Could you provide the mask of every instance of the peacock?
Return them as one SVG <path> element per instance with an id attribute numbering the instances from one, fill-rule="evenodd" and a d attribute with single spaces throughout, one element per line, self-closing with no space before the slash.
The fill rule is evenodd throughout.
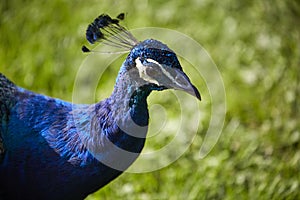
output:
<path id="1" fill-rule="evenodd" d="M 124 13 L 113 19 L 108 14 L 102 14 L 89 25 L 86 31 L 86 37 L 89 43 L 94 44 L 98 42 L 130 51 L 128 55 L 120 68 L 112 94 L 107 98 L 97 103 L 89 105 L 85 104 L 75 104 L 29 91 L 16 85 L 2 74 L 0 72 L 0 117 L 1 121 L 0 132 L 0 199 L 56 199 L 69 200 L 83 199 L 116 178 L 136 160 L 144 146 L 149 118 L 147 103 L 147 98 L 152 91 L 161 91 L 167 89 L 183 90 L 201 100 L 200 93 L 184 72 L 175 53 L 165 44 L 154 39 L 139 41 L 123 26 L 119 23 L 124 17 Z M 92 51 L 83 45 L 82 49 L 85 53 Z"/>

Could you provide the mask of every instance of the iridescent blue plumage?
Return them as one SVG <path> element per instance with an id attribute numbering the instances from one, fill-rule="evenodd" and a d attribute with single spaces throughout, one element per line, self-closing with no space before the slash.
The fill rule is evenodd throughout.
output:
<path id="1" fill-rule="evenodd" d="M 135 44 L 136 39 L 128 43 L 132 45 L 130 52 L 120 69 L 113 92 L 110 97 L 98 103 L 90 105 L 74 104 L 31 92 L 17 86 L 0 73 L 0 116 L 1 120 L 0 133 L 0 199 L 83 199 L 89 194 L 104 186 L 119 175 L 130 166 L 142 151 L 146 137 L 149 118 L 147 106 L 147 97 L 154 90 L 158 91 L 170 88 L 186 91 L 200 99 L 200 94 L 183 72 L 175 53 L 164 44 L 158 41 L 150 39 Z M 98 27 L 102 23 L 100 19 L 95 23 Z"/>
<path id="2" fill-rule="evenodd" d="M 3 138 L 5 151 L 3 160 L 0 165 L 0 176 L 1 178 L 0 189 L 4 193 L 2 198 L 13 199 L 18 199 L 25 196 L 29 199 L 82 199 L 86 196 L 107 183 L 115 177 L 119 175 L 121 171 L 116 170 L 101 163 L 101 158 L 96 159 L 94 154 L 103 155 L 110 154 L 110 150 L 104 148 L 108 146 L 105 142 L 106 138 L 118 147 L 131 152 L 140 152 L 144 144 L 144 138 L 138 138 L 125 134 L 117 125 L 117 118 L 112 119 L 113 113 L 117 112 L 115 104 L 122 102 L 129 96 L 125 95 L 113 93 L 112 97 L 93 105 L 76 105 L 56 99 L 33 93 L 15 86 L 16 91 L 14 97 L 16 102 L 9 110 L 9 118 L 2 124 L 1 135 Z M 130 107 L 135 109 L 129 108 L 128 113 L 132 113 L 133 118 L 138 117 L 137 121 L 141 124 L 146 125 L 148 121 L 148 115 L 146 109 L 146 102 L 141 103 L 147 97 L 137 97 L 141 100 Z M 129 158 L 128 162 L 128 166 L 124 166 L 124 171 L 135 158 Z M 88 147 L 90 142 L 93 142 L 93 147 Z M 92 148 L 96 148 L 98 152 L 93 152 Z M 122 88 L 116 88 L 117 91 Z M 147 133 L 141 133 L 142 136 Z"/>

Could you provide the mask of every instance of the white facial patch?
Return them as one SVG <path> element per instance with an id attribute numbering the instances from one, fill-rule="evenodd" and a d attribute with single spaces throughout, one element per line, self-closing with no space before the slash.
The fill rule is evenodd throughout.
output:
<path id="1" fill-rule="evenodd" d="M 160 85 L 156 80 L 151 77 L 147 75 L 146 70 L 146 66 L 143 65 L 140 60 L 139 57 L 135 60 L 135 61 L 137 69 L 138 69 L 140 78 L 144 79 L 145 81 L 159 85 Z M 159 64 L 156 62 L 155 60 L 155 64 Z M 147 60 L 148 62 L 148 59 Z"/>

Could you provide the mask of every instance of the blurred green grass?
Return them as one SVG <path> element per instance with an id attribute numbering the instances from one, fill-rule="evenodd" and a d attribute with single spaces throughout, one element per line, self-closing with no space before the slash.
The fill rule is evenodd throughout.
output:
<path id="1" fill-rule="evenodd" d="M 217 144 L 207 157 L 201 160 L 197 158 L 203 137 L 207 129 L 209 116 L 202 121 L 203 126 L 190 147 L 184 155 L 170 166 L 150 173 L 136 174 L 125 173 L 97 193 L 90 195 L 87 199 L 258 199 L 300 199 L 300 144 L 299 102 L 300 86 L 300 4 L 298 0 L 282 1 L 241 1 L 235 0 L 213 1 L 209 0 L 167 1 L 147 1 L 143 0 L 113 1 L 54 0 L 45 2 L 36 0 L 27 1 L 13 0 L 2 0 L 0 4 L 0 71 L 20 86 L 41 93 L 71 101 L 74 82 L 78 68 L 86 56 L 81 53 L 81 45 L 86 44 L 84 33 L 87 25 L 101 13 L 105 12 L 115 16 L 121 12 L 127 13 L 126 27 L 135 28 L 154 26 L 174 29 L 190 36 L 201 44 L 208 51 L 219 68 L 224 80 L 227 99 L 227 112 L 225 128 Z M 101 82 L 106 89 L 105 94 L 109 94 L 116 75 L 118 64 L 107 70 Z M 204 106 L 201 112 L 210 113 L 209 106 Z M 239 128 L 233 130 L 235 123 Z"/>

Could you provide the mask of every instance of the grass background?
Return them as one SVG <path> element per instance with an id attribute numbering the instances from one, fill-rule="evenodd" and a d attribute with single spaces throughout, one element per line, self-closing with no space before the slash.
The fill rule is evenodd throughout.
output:
<path id="1" fill-rule="evenodd" d="M 202 122 L 202 127 L 190 147 L 181 158 L 167 167 L 153 172 L 138 174 L 125 173 L 104 188 L 91 195 L 87 199 L 247 199 L 300 199 L 300 143 L 299 103 L 300 99 L 300 3 L 296 0 L 285 1 L 277 0 L 270 1 L 232 0 L 217 1 L 207 0 L 157 1 L 134 0 L 124 1 L 92 1 L 76 0 L 72 1 L 60 0 L 45 1 L 31 0 L 2 0 L 0 4 L 0 71 L 20 86 L 44 94 L 71 101 L 74 82 L 77 70 L 86 56 L 80 49 L 82 45 L 87 43 L 84 36 L 87 25 L 99 14 L 105 12 L 115 16 L 121 12 L 127 13 L 126 27 L 135 28 L 154 26 L 173 29 L 188 35 L 200 43 L 209 52 L 222 74 L 226 91 L 227 110 L 225 128 L 217 144 L 207 157 L 201 160 L 197 159 L 202 140 L 205 133 L 210 116 L 206 115 Z M 119 66 L 111 66 L 100 84 L 109 85 L 103 93 L 109 94 Z M 207 104 L 200 112 L 209 113 L 210 108 Z M 238 124 L 237 130 L 231 130 L 233 124 Z"/>

